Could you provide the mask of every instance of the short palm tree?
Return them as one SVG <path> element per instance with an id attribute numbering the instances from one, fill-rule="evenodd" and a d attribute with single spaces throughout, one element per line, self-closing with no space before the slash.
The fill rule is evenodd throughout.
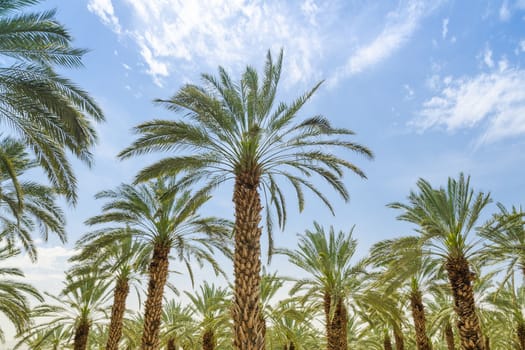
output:
<path id="1" fill-rule="evenodd" d="M 10 322 L 14 326 L 17 333 L 24 331 L 30 324 L 30 306 L 29 297 L 33 297 L 39 301 L 43 301 L 42 297 L 35 288 L 28 284 L 17 280 L 25 275 L 20 269 L 16 268 L 0 267 L 0 313 L 4 315 Z M 0 262 L 13 257 L 21 252 L 5 247 L 0 247 Z M 0 325 L 0 340 L 4 341 L 4 331 Z"/>
<path id="2" fill-rule="evenodd" d="M 66 342 L 73 344 L 73 350 L 88 350 L 88 339 L 92 325 L 105 321 L 106 304 L 110 296 L 110 283 L 95 272 L 89 273 L 74 273 L 66 275 L 64 288 L 58 296 L 46 293 L 54 304 L 44 304 L 35 308 L 32 317 L 43 321 L 25 332 L 15 349 L 30 341 L 35 348 L 42 344 L 33 342 L 37 334 L 41 342 L 45 342 L 50 337 L 65 330 L 69 336 Z"/>
<path id="3" fill-rule="evenodd" d="M 228 289 L 214 286 L 216 285 L 205 282 L 199 288 L 199 292 L 193 293 L 185 292 L 191 302 L 190 306 L 198 323 L 201 333 L 201 338 L 202 350 L 214 350 L 217 346 L 218 335 L 225 332 L 229 327 L 229 317 L 228 313 L 230 306 Z"/>
<path id="4" fill-rule="evenodd" d="M 316 307 L 324 311 L 327 346 L 328 350 L 347 350 L 347 328 L 348 314 L 346 304 L 360 284 L 360 277 L 365 273 L 361 263 L 353 264 L 352 259 L 357 247 L 357 242 L 352 236 L 353 229 L 348 233 L 341 232 L 336 233 L 332 226 L 327 233 L 320 224 L 314 223 L 314 230 L 306 230 L 305 234 L 300 236 L 297 250 L 282 249 L 278 252 L 286 255 L 291 263 L 307 272 L 310 276 L 302 279 L 298 279 L 291 290 L 292 294 L 301 290 L 305 292 L 304 299 L 314 302 Z"/>
<path id="5" fill-rule="evenodd" d="M 22 180 L 23 176 L 34 168 L 36 164 L 29 156 L 23 143 L 11 138 L 1 138 L 0 143 L 0 152 L 3 156 L 0 162 L 0 241 L 11 247 L 20 244 L 34 262 L 37 258 L 37 251 L 32 236 L 35 231 L 40 231 L 42 239 L 47 240 L 50 234 L 55 234 L 63 243 L 66 239 L 65 224 L 65 215 L 56 202 L 56 191 L 51 187 L 32 181 Z"/>
<path id="6" fill-rule="evenodd" d="M 380 285 L 386 286 L 386 291 L 399 290 L 410 299 L 410 306 L 415 329 L 415 333 L 416 345 L 418 350 L 432 350 L 432 345 L 427 332 L 425 308 L 423 301 L 423 297 L 425 293 L 435 280 L 440 269 L 439 261 L 427 255 L 423 255 L 418 243 L 418 237 L 403 237 L 398 239 L 386 240 L 377 243 L 371 248 L 369 260 L 373 265 L 373 267 L 381 269 L 381 273 L 377 280 Z"/>
<path id="7" fill-rule="evenodd" d="M 40 0 L 7 0 L 0 2 L 0 56 L 4 62 L 0 68 L 0 123 L 10 127 L 14 134 L 18 135 L 32 151 L 53 185 L 73 203 L 76 199 L 76 180 L 66 156 L 66 150 L 90 165 L 92 158 L 90 151 L 96 140 L 96 133 L 93 127 L 93 121 L 102 121 L 104 117 L 100 109 L 89 95 L 70 81 L 55 72 L 54 67 L 67 68 L 82 66 L 82 57 L 85 51 L 71 47 L 72 38 L 68 32 L 55 18 L 55 11 L 28 13 L 20 13 L 26 6 L 40 3 Z"/>
<path id="8" fill-rule="evenodd" d="M 192 183 L 203 182 L 208 189 L 230 180 L 234 181 L 233 198 L 235 215 L 234 290 L 234 304 L 232 310 L 234 325 L 234 348 L 240 350 L 264 350 L 264 321 L 261 315 L 260 302 L 260 248 L 262 203 L 261 195 L 266 202 L 266 226 L 271 238 L 272 216 L 269 209 L 274 207 L 281 229 L 286 221 L 285 199 L 280 180 L 284 179 L 296 191 L 300 211 L 304 206 L 303 188 L 307 188 L 315 194 L 331 209 L 329 199 L 309 180 L 314 174 L 326 181 L 346 200 L 350 197 L 342 180 L 345 169 L 364 177 L 364 173 L 355 165 L 335 154 L 336 150 L 351 151 L 367 157 L 373 156 L 368 149 L 346 139 L 354 133 L 347 129 L 333 127 L 327 119 L 319 115 L 301 121 L 299 116 L 301 109 L 319 87 L 320 83 L 290 104 L 276 103 L 277 88 L 281 73 L 282 51 L 275 63 L 268 52 L 263 75 L 260 79 L 255 69 L 247 67 L 239 82 L 234 82 L 223 68 L 219 68 L 219 77 L 203 74 L 204 86 L 186 84 L 169 100 L 157 100 L 168 109 L 178 113 L 187 120 L 156 120 L 139 125 L 135 130 L 140 136 L 131 146 L 120 153 L 121 159 L 157 151 L 168 151 L 173 152 L 171 157 L 163 159 L 141 171 L 135 180 L 142 181 L 162 175 L 171 175 L 182 171 L 186 172 L 185 180 Z"/>
<path id="9" fill-rule="evenodd" d="M 80 253 L 69 260 L 79 263 L 76 269 L 82 270 L 95 268 L 105 273 L 105 277 L 115 281 L 113 293 L 113 301 L 110 321 L 107 339 L 106 350 L 117 350 L 122 333 L 122 325 L 125 309 L 126 311 L 126 302 L 130 289 L 130 283 L 141 282 L 141 277 L 146 274 L 148 262 L 150 261 L 151 248 L 143 243 L 135 240 L 129 234 L 120 239 L 109 243 L 104 238 L 97 240 L 96 239 L 78 247 Z"/>
<path id="10" fill-rule="evenodd" d="M 192 193 L 189 189 L 177 183 L 175 179 L 160 180 L 137 186 L 123 185 L 114 190 L 100 192 L 96 197 L 109 200 L 104 206 L 101 214 L 85 221 L 89 225 L 97 225 L 106 224 L 111 226 L 92 232 L 81 239 L 80 244 L 95 240 L 101 244 L 113 242 L 130 234 L 137 240 L 149 246 L 152 251 L 148 272 L 149 278 L 147 296 L 145 303 L 144 326 L 142 345 L 142 350 L 157 349 L 159 345 L 159 334 L 162 311 L 162 299 L 169 272 L 169 255 L 173 249 L 176 258 L 187 266 L 192 277 L 190 259 L 194 257 L 199 264 L 205 261 L 211 262 L 217 273 L 220 269 L 212 257 L 213 247 L 227 246 L 232 227 L 227 220 L 210 217 L 201 217 L 198 212 L 210 197 L 204 192 Z"/>
<path id="11" fill-rule="evenodd" d="M 198 326 L 197 322 L 194 318 L 194 310 L 188 305 L 184 305 L 170 298 L 163 307 L 162 317 L 161 342 L 166 350 L 191 349 L 198 349 L 199 341 Z"/>
<path id="12" fill-rule="evenodd" d="M 399 203 L 391 203 L 388 207 L 403 210 L 397 219 L 417 224 L 417 230 L 420 234 L 420 243 L 426 253 L 436 255 L 442 259 L 448 278 L 454 301 L 455 309 L 458 318 L 457 325 L 461 341 L 462 350 L 485 350 L 479 321 L 476 311 L 472 281 L 474 277 L 469 261 L 475 252 L 475 245 L 476 241 L 469 238 L 477 223 L 484 208 L 491 202 L 490 195 L 482 192 L 475 194 L 470 187 L 470 178 L 460 174 L 458 180 L 449 177 L 447 187 L 435 189 L 426 181 L 421 179 L 417 182 L 418 192 L 411 191 L 408 197 L 409 204 Z"/>

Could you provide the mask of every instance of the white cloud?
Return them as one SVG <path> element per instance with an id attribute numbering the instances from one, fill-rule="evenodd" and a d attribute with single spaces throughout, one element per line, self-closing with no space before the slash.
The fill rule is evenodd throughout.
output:
<path id="1" fill-rule="evenodd" d="M 499 17 L 501 21 L 507 21 L 510 19 L 511 15 L 511 13 L 508 2 L 505 0 L 502 4 L 499 11 Z"/>
<path id="2" fill-rule="evenodd" d="M 477 142 L 482 143 L 493 142 L 505 138 L 525 134 L 525 87 L 525 70 L 504 68 L 506 69 L 491 73 L 484 73 L 474 77 L 454 79 L 447 82 L 439 95 L 433 97 L 425 102 L 418 118 L 412 121 L 411 125 L 422 131 L 435 127 L 443 127 L 449 131 L 482 126 L 484 130 Z"/>
<path id="3" fill-rule="evenodd" d="M 413 98 L 415 94 L 415 93 L 412 87 L 408 84 L 404 84 L 403 86 L 405 93 L 405 99 L 409 100 Z"/>
<path id="4" fill-rule="evenodd" d="M 521 40 L 523 41 L 520 41 L 519 46 L 521 51 L 524 52 L 525 52 L 525 40 Z"/>
<path id="5" fill-rule="evenodd" d="M 111 0 L 89 0 L 87 7 L 89 11 L 97 15 L 101 19 L 103 23 L 109 26 L 114 32 L 119 33 L 121 32 L 121 28 L 118 17 L 115 16 L 113 5 Z"/>
<path id="6" fill-rule="evenodd" d="M 448 30 L 449 18 L 444 18 L 442 24 L 442 38 L 445 39 L 446 39 L 448 32 Z"/>
<path id="7" fill-rule="evenodd" d="M 335 74 L 330 80 L 330 85 L 335 85 L 340 79 L 357 74 L 374 65 L 386 59 L 401 47 L 413 34 L 416 30 L 419 23 L 425 15 L 434 9 L 439 3 L 439 1 L 433 2 L 433 6 L 423 1 L 414 0 L 409 2 L 406 6 L 399 9 L 388 14 L 384 28 L 380 34 L 368 44 L 358 48 L 353 55 L 350 56 L 345 65 L 339 68 Z"/>

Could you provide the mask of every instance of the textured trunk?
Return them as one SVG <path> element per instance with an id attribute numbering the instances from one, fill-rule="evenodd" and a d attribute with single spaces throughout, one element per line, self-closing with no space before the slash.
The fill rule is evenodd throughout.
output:
<path id="1" fill-rule="evenodd" d="M 424 306 L 422 300 L 422 296 L 420 290 L 416 290 L 411 292 L 410 298 L 412 315 L 415 327 L 416 341 L 417 350 L 431 350 L 431 344 L 426 332 L 426 320 Z"/>
<path id="2" fill-rule="evenodd" d="M 111 319 L 108 332 L 108 339 L 106 345 L 106 350 L 118 350 L 118 345 L 122 334 L 123 316 L 125 311 L 126 305 L 126 301 L 129 291 L 129 282 L 128 278 L 123 277 L 118 279 L 116 285 L 114 292 L 114 296 L 111 315 Z"/>
<path id="3" fill-rule="evenodd" d="M 490 338 L 487 336 L 484 337 L 485 343 L 485 350 L 490 350 Z"/>
<path id="4" fill-rule="evenodd" d="M 232 309 L 232 314 L 234 326 L 234 348 L 238 350 L 265 350 L 265 325 L 261 310 L 260 297 L 261 265 L 260 256 L 261 252 L 260 245 L 261 230 L 260 225 L 262 208 L 258 191 L 259 181 L 259 175 L 243 173 L 236 176 L 233 199 L 235 208 L 235 229 L 234 275 L 235 279 L 234 301 Z"/>
<path id="5" fill-rule="evenodd" d="M 288 350 L 295 350 L 295 346 L 293 342 L 290 342 L 289 347 L 288 345 Z"/>
<path id="6" fill-rule="evenodd" d="M 87 348 L 88 337 L 90 329 L 90 325 L 91 325 L 89 321 L 83 321 L 76 327 L 75 331 L 74 340 L 74 350 L 86 350 Z"/>
<path id="7" fill-rule="evenodd" d="M 458 317 L 457 323 L 461 344 L 461 350 L 485 350 L 485 346 L 478 319 L 475 308 L 474 295 L 471 283 L 471 273 L 468 261 L 463 257 L 457 258 L 448 258 L 446 264 L 447 273 L 454 300 L 454 309 Z"/>
<path id="8" fill-rule="evenodd" d="M 202 350 L 214 350 L 215 348 L 215 341 L 214 332 L 210 330 L 208 330 L 203 334 L 202 341 Z"/>
<path id="9" fill-rule="evenodd" d="M 384 339 L 384 350 L 393 350 L 390 336 L 387 334 L 385 334 Z"/>
<path id="10" fill-rule="evenodd" d="M 401 331 L 398 326 L 395 326 L 394 331 L 394 338 L 396 349 L 397 350 L 403 350 L 405 349 L 404 342 L 404 337 Z"/>
<path id="11" fill-rule="evenodd" d="M 348 318 L 347 311 L 342 299 L 340 298 L 335 307 L 335 309 L 332 316 L 330 308 L 331 296 L 326 292 L 324 298 L 324 303 L 326 322 L 327 346 L 327 350 L 347 350 L 347 328 Z"/>
<path id="12" fill-rule="evenodd" d="M 149 267 L 149 277 L 147 297 L 145 304 L 144 324 L 144 328 L 141 341 L 141 350 L 157 350 L 159 347 L 159 335 L 162 312 L 162 303 L 163 293 L 168 274 L 168 259 L 170 247 L 159 245 L 155 245 L 152 258 Z"/>
<path id="13" fill-rule="evenodd" d="M 520 350 L 525 350 L 525 323 L 519 323 L 516 329 L 517 336 L 519 345 L 520 345 Z"/>
<path id="14" fill-rule="evenodd" d="M 447 345 L 447 350 L 455 350 L 455 343 L 453 330 L 451 325 L 447 322 L 446 326 L 445 327 L 445 337 Z"/>
<path id="15" fill-rule="evenodd" d="M 171 339 L 168 339 L 167 346 L 167 350 L 178 350 L 178 349 L 175 344 L 175 340 L 173 338 L 169 338 Z"/>

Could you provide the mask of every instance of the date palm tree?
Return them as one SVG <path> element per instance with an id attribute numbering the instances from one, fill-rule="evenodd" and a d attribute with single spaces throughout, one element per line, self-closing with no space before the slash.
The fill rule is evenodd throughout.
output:
<path id="1" fill-rule="evenodd" d="M 232 310 L 234 325 L 234 348 L 240 350 L 264 350 L 264 323 L 260 307 L 260 248 L 262 209 L 262 200 L 265 200 L 266 216 L 266 228 L 269 234 L 269 250 L 272 250 L 271 232 L 273 227 L 271 209 L 275 209 L 279 226 L 283 228 L 286 220 L 286 207 L 281 180 L 287 182 L 296 193 L 300 211 L 304 206 L 303 188 L 309 189 L 325 204 L 331 209 L 330 201 L 309 179 L 315 175 L 326 181 L 346 200 L 350 197 L 342 180 L 345 169 L 365 177 L 357 166 L 335 154 L 336 150 L 351 151 L 367 157 L 373 157 L 367 148 L 346 139 L 354 133 L 348 129 L 332 127 L 328 119 L 319 115 L 301 120 L 299 116 L 302 108 L 318 89 L 321 83 L 289 104 L 276 102 L 277 90 L 282 64 L 282 51 L 275 63 L 269 52 L 261 79 L 255 69 L 247 67 L 239 82 L 234 82 L 224 68 L 219 68 L 219 77 L 202 74 L 204 86 L 186 84 L 168 100 L 156 100 L 160 104 L 182 116 L 186 120 L 155 120 L 138 125 L 134 131 L 140 136 L 132 145 L 120 153 L 121 159 L 157 151 L 170 151 L 172 155 L 145 168 L 138 175 L 135 181 L 144 181 L 162 175 L 171 175 L 184 171 L 187 183 L 204 182 L 204 188 L 213 188 L 229 180 L 234 181 L 233 196 L 235 217 L 234 288 L 234 302 Z"/>
<path id="2" fill-rule="evenodd" d="M 210 262 L 217 273 L 221 270 L 211 255 L 214 247 L 226 247 L 231 230 L 229 221 L 212 217 L 203 217 L 197 212 L 209 198 L 206 192 L 192 193 L 187 187 L 181 186 L 175 179 L 159 180 L 138 186 L 122 185 L 115 190 L 104 191 L 97 194 L 96 198 L 109 200 L 104 206 L 101 214 L 85 221 L 89 225 L 112 225 L 88 234 L 80 240 L 80 245 L 96 239 L 101 245 L 113 242 L 130 234 L 136 239 L 149 246 L 152 252 L 148 270 L 149 278 L 147 296 L 145 303 L 144 326 L 142 341 L 142 350 L 158 349 L 159 343 L 159 334 L 162 311 L 162 299 L 169 272 L 169 257 L 172 249 L 175 253 L 175 257 L 187 267 L 191 277 L 193 276 L 190 263 L 192 257 L 201 265 L 205 261 Z"/>
<path id="3" fill-rule="evenodd" d="M 105 239 L 94 240 L 78 247 L 81 252 L 69 260 L 78 263 L 76 269 L 82 270 L 95 268 L 101 271 L 105 272 L 105 278 L 115 281 L 113 293 L 113 302 L 106 346 L 105 350 L 117 350 L 122 333 L 122 326 L 124 314 L 126 307 L 126 302 L 130 289 L 130 284 L 141 283 L 141 277 L 146 274 L 148 264 L 151 252 L 151 247 L 133 239 L 132 235 L 128 234 L 117 241 L 109 243 Z"/>
<path id="4" fill-rule="evenodd" d="M 449 178 L 447 186 L 436 189 L 432 187 L 430 183 L 422 179 L 417 182 L 418 192 L 411 191 L 408 197 L 408 203 L 391 203 L 388 207 L 403 210 L 397 219 L 417 224 L 417 230 L 420 234 L 420 243 L 428 254 L 434 254 L 442 259 L 448 278 L 453 297 L 455 311 L 458 317 L 457 324 L 461 341 L 461 347 L 465 350 L 485 350 L 479 319 L 477 315 L 472 282 L 475 275 L 471 269 L 470 260 L 476 252 L 476 241 L 468 238 L 475 228 L 483 209 L 491 202 L 490 195 L 482 192 L 475 194 L 474 190 L 470 188 L 470 178 L 460 174 L 458 180 Z"/>
<path id="5" fill-rule="evenodd" d="M 106 304 L 110 295 L 110 283 L 95 272 L 87 273 L 72 272 L 66 275 L 63 291 L 57 296 L 46 293 L 53 303 L 40 305 L 33 310 L 32 317 L 41 321 L 23 334 L 15 349 L 30 341 L 33 347 L 37 348 L 50 337 L 65 330 L 68 335 L 67 343 L 72 343 L 73 350 L 88 350 L 88 338 L 92 326 L 105 320 Z M 39 336 L 40 342 L 34 342 L 35 336 Z"/>
<path id="6" fill-rule="evenodd" d="M 198 349 L 199 342 L 198 335 L 198 325 L 194 317 L 194 310 L 188 305 L 184 305 L 170 298 L 163 307 L 161 335 L 161 342 L 166 350 L 191 349 Z"/>
<path id="7" fill-rule="evenodd" d="M 506 265 L 505 274 L 501 282 L 501 285 L 505 284 L 513 276 L 515 272 L 519 271 L 522 278 L 525 278 L 525 213 L 521 208 L 513 207 L 509 210 L 504 207 L 502 203 L 496 204 L 500 210 L 480 231 L 480 235 L 485 239 L 485 247 L 484 260 L 494 264 Z"/>
<path id="8" fill-rule="evenodd" d="M 43 298 L 35 288 L 28 284 L 20 281 L 19 278 L 24 277 L 23 273 L 19 268 L 0 267 L 0 313 L 4 315 L 15 328 L 16 332 L 20 333 L 30 325 L 30 307 L 29 298 L 32 297 L 39 301 L 43 301 Z M 19 251 L 10 249 L 7 247 L 0 247 L 0 260 L 2 262 L 19 254 Z M 4 341 L 4 329 L 1 325 L 0 328 L 0 341 Z"/>
<path id="9" fill-rule="evenodd" d="M 427 318 L 423 301 L 423 297 L 432 285 L 433 281 L 438 277 L 439 267 L 439 261 L 427 255 L 423 255 L 418 243 L 418 237 L 411 237 L 409 236 L 400 238 L 382 241 L 377 243 L 371 248 L 370 255 L 368 259 L 374 268 L 380 268 L 381 273 L 377 280 L 378 285 L 386 286 L 387 293 L 393 290 L 401 291 L 402 295 L 407 295 L 410 302 L 410 306 L 415 329 L 416 346 L 418 350 L 432 350 L 432 345 L 427 332 Z"/>
<path id="10" fill-rule="evenodd" d="M 65 224 L 65 215 L 56 203 L 56 191 L 51 187 L 23 179 L 24 174 L 32 170 L 36 165 L 35 161 L 30 158 L 23 143 L 11 138 L 1 138 L 0 143 L 0 151 L 3 155 L 3 159 L 0 163 L 0 241 L 8 246 L 13 247 L 18 244 L 27 252 L 32 261 L 37 261 L 37 251 L 32 236 L 35 231 L 39 231 L 42 238 L 47 241 L 50 234 L 55 234 L 63 243 L 66 239 Z"/>
<path id="11" fill-rule="evenodd" d="M 304 299 L 315 303 L 318 308 L 324 311 L 327 343 L 327 350 L 347 350 L 347 329 L 348 315 L 346 303 L 349 301 L 351 293 L 357 291 L 364 269 L 361 263 L 354 264 L 352 259 L 357 247 L 357 242 L 352 236 L 353 229 L 346 233 L 342 231 L 336 233 L 332 226 L 327 232 L 320 224 L 314 222 L 314 230 L 306 230 L 305 234 L 300 236 L 297 250 L 281 249 L 277 252 L 286 255 L 291 263 L 307 272 L 310 276 L 302 279 L 298 279 L 291 291 L 292 295 L 301 290 L 305 292 Z"/>
<path id="12" fill-rule="evenodd" d="M 200 286 L 199 291 L 195 293 L 185 292 L 191 302 L 190 307 L 198 321 L 198 325 L 201 331 L 201 342 L 202 350 L 215 350 L 217 346 L 218 336 L 221 333 L 225 333 L 225 329 L 229 327 L 228 323 L 229 319 L 228 311 L 230 306 L 229 297 L 229 292 L 226 288 L 216 287 L 215 285 L 205 282 Z"/>
<path id="13" fill-rule="evenodd" d="M 21 13 L 25 6 L 39 4 L 41 0 L 7 0 L 0 2 L 0 56 L 3 62 L 0 68 L 0 124 L 7 126 L 15 134 L 20 137 L 36 156 L 38 162 L 53 185 L 73 204 L 76 200 L 76 180 L 66 155 L 66 150 L 87 164 L 91 164 L 92 158 L 90 149 L 96 141 L 96 134 L 92 123 L 104 120 L 102 111 L 88 94 L 67 79 L 56 73 L 55 68 L 72 68 L 82 66 L 82 57 L 86 51 L 71 46 L 72 36 L 55 18 L 55 11 Z"/>

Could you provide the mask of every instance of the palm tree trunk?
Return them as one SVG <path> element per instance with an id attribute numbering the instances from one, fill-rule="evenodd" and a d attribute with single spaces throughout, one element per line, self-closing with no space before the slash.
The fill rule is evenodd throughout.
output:
<path id="1" fill-rule="evenodd" d="M 169 338 L 171 339 L 168 339 L 167 346 L 167 350 L 177 350 L 177 348 L 175 344 L 175 340 L 173 338 Z"/>
<path id="2" fill-rule="evenodd" d="M 394 338 L 396 349 L 397 350 L 404 350 L 405 346 L 404 345 L 404 337 L 400 329 L 396 324 L 394 327 Z"/>
<path id="3" fill-rule="evenodd" d="M 485 350 L 490 350 L 490 338 L 487 336 L 484 337 L 485 343 Z"/>
<path id="4" fill-rule="evenodd" d="M 235 207 L 235 225 L 234 229 L 235 237 L 234 268 L 235 281 L 234 285 L 234 301 L 232 309 L 232 314 L 234 326 L 234 348 L 238 350 L 265 350 L 265 334 L 264 319 L 261 312 L 260 295 L 261 272 L 260 249 L 260 239 L 262 231 L 260 226 L 262 207 L 258 191 L 259 181 L 259 175 L 243 173 L 236 176 L 233 200 Z"/>
<path id="5" fill-rule="evenodd" d="M 159 244 L 155 244 L 152 259 L 149 266 L 149 279 L 147 297 L 145 304 L 144 324 L 144 328 L 141 341 L 141 350 L 157 350 L 159 346 L 159 335 L 162 312 L 162 301 L 164 288 L 168 275 L 169 255 L 170 247 Z"/>
<path id="6" fill-rule="evenodd" d="M 123 316 L 125 311 L 126 305 L 126 300 L 129 293 L 129 281 L 127 277 L 122 277 L 117 280 L 116 286 L 114 292 L 114 297 L 113 301 L 111 317 L 108 334 L 108 339 L 106 345 L 106 350 L 118 350 L 118 346 L 122 333 Z"/>
<path id="7" fill-rule="evenodd" d="M 324 294 L 324 305 L 325 321 L 325 325 L 327 344 L 327 350 L 335 350 L 337 349 L 333 339 L 335 338 L 332 334 L 332 324 L 331 326 L 332 321 L 330 313 L 331 311 L 331 297 L 330 293 L 326 292 Z"/>
<path id="8" fill-rule="evenodd" d="M 458 257 L 456 258 L 448 258 L 446 264 L 446 269 L 454 300 L 454 309 L 458 317 L 457 324 L 459 332 L 462 350 L 485 350 L 485 346 L 478 319 L 475 308 L 474 294 L 471 283 L 471 273 L 468 262 L 465 257 Z"/>
<path id="9" fill-rule="evenodd" d="M 90 329 L 91 324 L 89 321 L 85 320 L 79 323 L 75 330 L 74 341 L 74 350 L 86 350 L 87 348 L 88 337 Z"/>
<path id="10" fill-rule="evenodd" d="M 347 326 L 348 320 L 347 311 L 342 298 L 340 298 L 336 305 L 333 319 L 331 323 L 332 333 L 333 339 L 328 340 L 329 345 L 329 349 L 331 349 L 330 346 L 331 342 L 334 346 L 333 345 L 332 349 L 339 350 L 347 350 Z"/>
<path id="11" fill-rule="evenodd" d="M 447 322 L 446 326 L 445 327 L 445 337 L 447 345 L 447 350 L 455 350 L 455 343 L 453 330 L 451 325 Z"/>
<path id="12" fill-rule="evenodd" d="M 387 334 L 385 334 L 384 339 L 384 350 L 393 350 L 390 336 Z"/>
<path id="13" fill-rule="evenodd" d="M 215 348 L 215 341 L 214 332 L 210 330 L 208 330 L 203 334 L 202 343 L 202 350 L 214 350 Z"/>
<path id="14" fill-rule="evenodd" d="M 411 308 L 415 329 L 417 350 L 431 350 L 431 344 L 426 332 L 426 319 L 424 307 L 422 300 L 422 295 L 419 289 L 416 289 L 411 292 L 410 296 Z"/>
<path id="15" fill-rule="evenodd" d="M 525 323 L 519 323 L 516 330 L 519 344 L 520 344 L 520 350 L 525 350 Z"/>

